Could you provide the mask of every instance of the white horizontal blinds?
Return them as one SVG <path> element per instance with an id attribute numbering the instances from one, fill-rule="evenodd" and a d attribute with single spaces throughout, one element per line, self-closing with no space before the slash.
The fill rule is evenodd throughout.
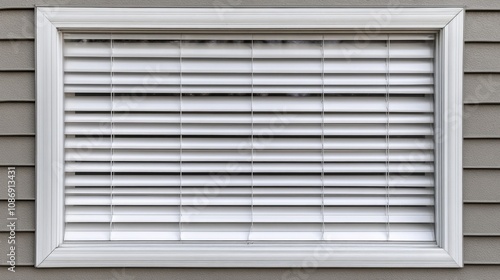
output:
<path id="1" fill-rule="evenodd" d="M 141 153 L 140 149 L 121 147 L 119 143 L 125 140 L 148 145 L 147 140 L 180 145 L 180 111 L 168 113 L 168 118 L 176 119 L 174 123 L 161 119 L 161 114 L 153 108 L 140 108 L 139 103 L 153 100 L 158 107 L 166 107 L 170 104 L 180 107 L 180 40 L 176 38 L 125 38 L 118 34 L 103 34 L 96 37 L 65 38 L 65 74 L 66 120 L 65 126 L 66 140 L 66 240 L 180 240 L 179 229 L 180 185 L 161 184 L 161 174 L 169 178 L 180 178 L 179 148 L 150 146 L 146 153 Z M 131 119 L 143 117 L 157 120 L 139 120 L 132 131 L 156 122 L 155 132 L 122 131 L 122 124 L 131 125 Z M 169 168 L 173 158 L 157 157 L 157 161 L 147 153 L 159 155 L 175 152 L 175 171 Z M 76 109 L 67 105 L 72 102 L 90 102 L 91 107 Z M 122 159 L 122 152 L 129 154 L 142 154 L 143 158 Z M 175 85 L 177 89 L 164 93 L 159 89 L 164 85 Z M 98 158 L 88 156 L 88 152 L 96 152 L 104 157 Z M 130 164 L 130 170 L 121 169 L 122 164 Z M 164 131 L 170 129 L 177 131 L 176 136 Z M 103 111 L 98 107 L 104 104 L 110 107 Z M 91 100 L 96 97 L 106 99 L 95 102 Z M 124 178 L 128 185 L 122 185 Z M 161 195 L 161 189 L 168 192 Z"/>
<path id="2" fill-rule="evenodd" d="M 302 35 L 222 34 L 184 35 L 144 34 L 113 34 L 112 43 L 108 34 L 66 34 L 64 50 L 66 193 L 66 240 L 258 241 L 434 241 L 434 79 L 434 37 L 426 34 L 381 34 L 362 36 L 348 34 Z"/>
<path id="3" fill-rule="evenodd" d="M 382 125 L 376 123 L 349 124 L 356 131 L 370 131 L 364 135 L 339 135 L 336 140 L 356 136 L 358 141 L 373 138 L 374 142 L 385 138 L 385 168 L 384 172 L 365 169 L 357 174 L 355 181 L 369 179 L 370 183 L 357 183 L 357 187 L 367 187 L 373 182 L 374 176 L 385 176 L 381 180 L 385 184 L 376 186 L 378 194 L 362 191 L 354 187 L 350 194 L 337 196 L 351 202 L 351 208 L 343 213 L 350 221 L 339 221 L 326 214 L 325 240 L 393 241 L 434 241 L 433 224 L 433 206 L 434 188 L 432 162 L 425 163 L 432 169 L 427 172 L 420 172 L 413 168 L 414 164 L 410 158 L 399 162 L 390 158 L 395 149 L 396 142 L 414 145 L 416 154 L 425 152 L 433 147 L 423 147 L 419 143 L 433 139 L 433 131 L 432 122 L 421 122 L 415 126 L 413 121 L 398 124 L 392 123 L 391 119 L 402 112 L 392 108 L 397 103 L 412 105 L 411 98 L 420 99 L 425 109 L 421 111 L 414 107 L 404 113 L 410 118 L 419 118 L 432 112 L 433 90 L 433 42 L 424 38 L 415 38 L 407 37 L 402 40 L 396 35 L 380 35 L 368 42 L 344 40 L 329 41 L 334 45 L 333 49 L 342 49 L 346 56 L 325 60 L 325 69 L 329 69 L 331 64 L 349 65 L 344 67 L 351 83 L 345 86 L 356 89 L 330 95 L 341 96 L 348 96 L 359 101 L 360 108 L 353 110 L 359 114 L 377 115 L 361 108 L 362 104 L 367 104 L 368 98 L 379 95 L 384 97 L 385 112 L 384 136 L 374 131 L 381 129 Z M 378 85 L 371 84 L 359 86 L 351 82 L 356 81 L 371 80 L 367 76 L 377 75 L 382 72 L 384 73 Z M 359 212 L 347 213 L 373 205 L 384 206 L 359 219 Z M 408 83 L 403 87 L 397 83 L 402 75 L 407 75 Z M 394 129 L 404 128 L 409 129 L 408 134 L 394 133 Z M 412 209 L 412 214 L 405 213 L 401 220 L 401 209 Z M 392 164 L 401 164 L 407 166 L 394 169 Z M 414 184 L 422 178 L 427 182 L 423 184 Z M 402 189 L 408 190 L 407 194 L 395 193 Z M 329 46 L 325 43 L 325 54 L 328 54 Z M 326 209 L 336 209 L 328 204 Z M 356 69 L 353 74 L 349 69 Z M 381 109 L 372 110 L 380 113 Z"/>
<path id="4" fill-rule="evenodd" d="M 65 216 L 66 224 L 64 240 L 110 240 L 112 209 L 112 178 L 111 169 L 113 156 L 111 147 L 112 141 L 112 125 L 113 113 L 111 109 L 103 113 L 107 116 L 93 121 L 93 130 L 91 136 L 102 141 L 106 141 L 109 148 L 100 151 L 106 153 L 108 167 L 105 171 L 96 174 L 108 177 L 109 184 L 91 192 L 83 183 L 81 188 L 75 184 L 65 182 Z M 65 105 L 65 151 L 66 157 L 71 153 L 72 160 L 65 160 L 65 178 L 75 177 L 77 174 L 81 174 L 81 164 L 85 159 L 85 150 L 93 150 L 81 143 L 83 139 L 80 132 L 71 132 L 71 121 L 68 122 L 68 118 L 79 117 L 83 112 L 88 111 L 85 115 L 91 116 L 91 108 L 85 110 L 71 110 Z M 84 55 L 85 49 L 90 53 L 97 45 L 101 54 L 101 62 L 109 70 L 99 73 L 101 83 L 105 84 L 108 93 L 102 97 L 108 98 L 105 102 L 111 105 L 113 101 L 113 96 L 111 92 L 112 76 L 112 48 L 111 35 L 107 34 L 100 40 L 92 40 L 64 41 L 64 61 L 66 62 L 71 54 L 71 45 L 80 49 L 80 56 Z M 67 89 L 69 75 L 64 65 L 64 96 L 65 102 L 82 96 L 84 90 L 79 92 Z M 70 149 L 66 148 L 71 141 L 75 143 L 75 147 Z M 92 82 L 83 80 L 81 74 L 79 83 L 84 84 Z M 92 170 L 85 174 L 94 174 Z M 68 167 L 73 164 L 73 169 Z M 95 163 L 88 161 L 89 164 Z"/>
<path id="5" fill-rule="evenodd" d="M 193 241 L 214 240 L 228 241 L 247 240 L 252 226 L 252 81 L 252 46 L 251 35 L 235 36 L 203 36 L 183 35 L 181 39 L 182 95 L 182 175 L 181 240 Z M 216 161 L 210 158 L 199 161 L 190 159 L 186 155 L 198 149 L 189 143 L 201 143 L 201 147 L 217 152 L 225 149 L 237 154 L 240 149 L 248 152 L 248 159 L 244 162 L 249 164 L 250 170 L 237 170 L 239 163 L 231 161 L 219 162 L 217 171 L 190 171 L 188 165 L 193 164 L 210 166 Z M 226 122 L 231 116 L 227 114 L 234 109 L 221 101 L 220 106 L 226 108 L 222 110 L 213 110 L 211 116 L 202 115 L 218 107 L 207 102 L 227 99 L 225 98 L 237 98 L 235 102 L 248 107 L 236 114 L 248 120 L 232 126 Z M 205 145 L 210 141 L 216 145 L 231 142 L 232 147 L 220 146 L 211 148 Z M 207 123 L 188 121 L 193 117 L 207 117 Z M 232 92 L 230 87 L 241 83 L 238 88 L 244 92 Z M 231 82 L 233 72 L 238 72 L 239 81 Z M 211 87 L 228 87 L 226 91 L 210 90 Z M 241 130 L 240 138 L 236 137 L 235 130 Z M 236 219 L 232 218 L 236 210 L 239 214 Z M 200 103 L 192 108 L 192 101 Z M 240 193 L 230 193 L 237 188 Z M 213 115 L 221 120 L 212 120 Z"/>

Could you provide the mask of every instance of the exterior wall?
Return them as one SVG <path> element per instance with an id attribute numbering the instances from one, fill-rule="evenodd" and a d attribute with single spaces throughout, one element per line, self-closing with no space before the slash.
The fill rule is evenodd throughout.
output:
<path id="1" fill-rule="evenodd" d="M 292 0 L 255 0 L 251 1 L 237 0 L 174 0 L 170 1 L 152 0 L 114 0 L 108 1 L 86 0 L 2 0 L 0 4 L 0 187 L 0 224 L 6 223 L 7 195 L 7 166 L 15 166 L 17 170 L 17 213 L 18 217 L 17 240 L 17 273 L 7 272 L 7 230 L 5 226 L 0 227 L 0 279 L 111 279 L 120 280 L 145 279 L 284 279 L 445 279 L 499 279 L 500 272 L 500 0 L 449 0 L 438 2 L 431 0 Z M 34 5 L 43 6 L 53 6 L 124 7 L 128 6 L 159 7 L 200 6 L 211 7 L 266 6 L 398 6 L 466 6 L 464 69 L 464 230 L 465 269 L 313 269 L 148 269 L 34 269 L 35 189 L 35 153 L 34 148 L 35 134 L 34 33 Z"/>

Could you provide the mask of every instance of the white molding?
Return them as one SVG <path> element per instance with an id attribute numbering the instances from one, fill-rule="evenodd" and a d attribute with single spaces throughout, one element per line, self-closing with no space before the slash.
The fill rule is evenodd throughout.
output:
<path id="1" fill-rule="evenodd" d="M 382 246 L 368 243 L 356 245 L 326 244 L 286 244 L 280 245 L 252 244 L 238 245 L 234 244 L 220 245 L 186 244 L 182 245 L 162 244 L 139 244 L 135 245 L 125 244 L 108 245 L 104 244 L 66 244 L 55 250 L 39 267 L 135 267 L 139 266 L 154 267 L 458 267 L 458 265 L 446 251 L 433 245 L 406 246 L 400 245 Z"/>
<path id="2" fill-rule="evenodd" d="M 36 64 L 36 180 L 37 187 L 36 196 L 36 259 L 38 264 L 48 256 L 63 242 L 63 191 L 61 187 L 63 183 L 63 173 L 61 169 L 63 161 L 63 143 L 62 139 L 63 131 L 62 82 L 61 47 L 60 34 L 54 25 L 41 12 L 37 11 Z"/>
<path id="3" fill-rule="evenodd" d="M 442 29 L 440 38 L 441 52 L 441 78 L 440 82 L 442 103 L 441 108 L 441 134 L 438 139 L 442 145 L 441 150 L 442 154 L 441 175 L 442 179 L 440 203 L 441 207 L 440 227 L 442 240 L 440 246 L 450 254 L 457 264 L 463 267 L 463 256 L 462 209 L 463 205 L 462 198 L 462 144 L 463 140 L 462 129 L 463 105 L 462 101 L 463 73 L 463 34 L 464 12 L 462 11 L 446 26 Z"/>
<path id="4" fill-rule="evenodd" d="M 37 88 L 37 198 L 36 267 L 284 267 L 301 266 L 332 267 L 462 267 L 462 92 L 463 8 L 304 8 L 148 8 L 45 8 L 37 8 L 36 68 Z M 202 32 L 208 30 L 301 30 L 307 32 L 335 30 L 400 31 L 436 30 L 439 35 L 438 39 L 440 63 L 438 76 L 440 99 L 442 141 L 440 145 L 441 171 L 438 218 L 438 246 L 406 243 L 385 245 L 365 243 L 361 244 L 264 244 L 164 244 L 69 243 L 63 243 L 63 216 L 64 194 L 62 165 L 63 161 L 62 74 L 61 38 L 60 31 L 143 30 L 171 31 L 188 29 Z"/>
<path id="5" fill-rule="evenodd" d="M 415 28 L 419 29 L 436 28 L 442 28 L 456 16 L 462 9 L 458 8 L 402 8 L 398 7 L 382 8 L 215 8 L 74 8 L 67 8 L 56 7 L 52 8 L 38 8 L 56 28 L 69 30 L 74 29 L 122 29 L 126 28 L 137 29 L 229 29 L 268 29 L 272 28 L 285 29 L 364 29 L 368 30 L 389 28 L 394 29 L 402 29 Z"/>

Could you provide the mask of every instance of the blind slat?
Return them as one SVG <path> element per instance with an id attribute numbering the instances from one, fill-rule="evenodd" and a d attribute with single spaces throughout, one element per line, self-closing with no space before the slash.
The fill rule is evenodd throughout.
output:
<path id="1" fill-rule="evenodd" d="M 284 112 L 279 114 L 257 113 L 251 115 L 244 113 L 227 113 L 223 114 L 213 113 L 182 113 L 182 120 L 183 124 L 199 123 L 216 124 L 231 124 L 236 123 L 253 124 L 293 124 L 298 123 L 315 124 L 328 123 L 342 124 L 346 123 L 353 124 L 367 124 L 384 123 L 406 124 L 421 123 L 432 124 L 434 120 L 433 114 L 423 113 L 409 113 L 401 114 L 395 113 L 388 115 L 385 113 L 323 113 L 308 113 L 296 114 Z M 180 113 L 121 113 L 115 112 L 112 118 L 110 114 L 104 113 L 78 114 L 65 113 L 65 121 L 67 124 L 76 123 L 109 123 L 112 119 L 114 124 L 123 123 L 146 123 L 179 124 L 180 120 Z"/>
<path id="2" fill-rule="evenodd" d="M 304 162 L 300 163 L 282 163 L 276 162 L 272 163 L 258 162 L 250 163 L 240 162 L 231 166 L 226 163 L 211 162 L 211 164 L 190 162 L 176 163 L 158 163 L 144 162 L 139 165 L 137 163 L 117 162 L 112 163 L 106 162 L 67 162 L 65 165 L 65 172 L 137 172 L 156 173 L 180 172 L 181 164 L 183 173 L 217 172 L 232 173 L 248 173 L 252 172 L 259 173 L 319 173 L 323 170 L 329 173 L 384 173 L 388 168 L 390 172 L 401 173 L 419 173 L 434 172 L 434 167 L 432 163 L 389 163 L 389 167 L 386 163 L 333 163 L 327 162 L 323 164 L 319 163 Z"/>
<path id="3" fill-rule="evenodd" d="M 272 186 L 294 187 L 307 186 L 320 186 L 323 184 L 326 186 L 345 186 L 360 187 L 364 186 L 383 187 L 387 185 L 391 186 L 410 187 L 432 187 L 434 182 L 433 176 L 419 175 L 407 175 L 403 176 L 393 175 L 389 176 L 387 181 L 385 175 L 366 175 L 362 176 L 338 175 L 324 175 L 322 181 L 320 176 L 302 175 L 293 176 L 293 175 L 272 176 L 260 175 L 254 175 L 252 180 L 251 176 L 237 175 L 228 175 L 222 180 L 216 177 L 208 175 L 182 175 L 182 186 L 200 186 L 204 187 L 213 186 L 261 186 L 265 187 Z M 180 186 L 180 176 L 168 175 L 158 175 L 154 176 L 150 175 L 143 176 L 135 175 L 114 175 L 112 180 L 111 176 L 100 175 L 66 175 L 65 180 L 66 186 L 110 186 L 112 182 L 114 186 Z"/>
<path id="4" fill-rule="evenodd" d="M 66 124 L 65 129 L 65 134 L 74 135 L 106 135 L 110 134 L 119 135 L 178 135 L 182 134 L 187 136 L 192 135 L 231 135 L 235 136 L 244 135 L 271 135 L 280 136 L 284 135 L 307 136 L 318 136 L 322 135 L 333 136 L 347 136 L 351 135 L 356 136 L 383 136 L 387 134 L 391 135 L 410 136 L 433 135 L 433 129 L 427 124 L 392 124 L 388 130 L 385 124 L 371 124 L 367 125 L 359 124 L 351 124 L 347 125 L 339 124 L 326 124 L 322 126 L 321 124 L 307 124 L 303 125 L 291 124 L 271 124 L 267 125 L 255 124 L 252 126 L 246 124 L 242 125 L 236 124 L 183 124 L 182 128 L 177 124 L 130 124 L 118 123 L 114 124 L 112 128 L 103 126 L 101 123 L 79 123 L 77 124 Z"/>
<path id="5" fill-rule="evenodd" d="M 184 161 L 203 162 L 239 162 L 244 161 L 249 162 L 253 160 L 255 162 L 322 162 L 323 156 L 325 162 L 384 162 L 388 161 L 409 162 L 425 162 L 434 160 L 434 151 L 425 149 L 421 150 L 412 147 L 415 149 L 401 150 L 391 150 L 388 155 L 384 149 L 376 150 L 325 150 L 323 153 L 319 150 L 255 150 L 252 158 L 251 150 L 189 150 L 183 149 L 182 157 Z M 109 149 L 92 149 L 84 143 L 77 149 L 66 149 L 65 154 L 66 161 L 75 161 L 80 162 L 97 161 L 116 162 L 122 161 L 127 162 L 157 162 L 176 162 L 180 161 L 180 154 L 178 150 L 159 150 L 143 149 L 139 150 L 135 149 L 114 149 L 112 156 Z"/>
<path id="6" fill-rule="evenodd" d="M 66 111 L 110 111 L 112 107 L 116 111 L 180 111 L 180 105 L 179 98 L 167 96 L 162 97 L 154 96 L 116 96 L 112 104 L 109 97 L 90 96 L 86 97 L 77 96 L 66 98 L 65 103 Z M 315 97 L 282 97 L 270 96 L 268 97 L 254 97 L 253 102 L 253 112 L 322 112 L 321 98 Z M 183 111 L 188 112 L 235 112 L 239 111 L 248 112 L 252 109 L 249 97 L 239 97 L 229 96 L 225 97 L 217 96 L 210 97 L 202 96 L 196 97 L 188 96 L 183 98 Z M 325 97 L 325 112 L 386 112 L 385 97 L 342 97 L 336 96 L 334 97 Z M 428 113 L 433 111 L 433 99 L 422 97 L 394 97 L 390 99 L 389 112 L 413 112 Z"/>

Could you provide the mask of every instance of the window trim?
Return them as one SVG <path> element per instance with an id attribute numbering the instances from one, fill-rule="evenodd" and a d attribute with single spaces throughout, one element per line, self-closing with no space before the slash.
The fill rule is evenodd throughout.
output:
<path id="1" fill-rule="evenodd" d="M 36 82 L 37 94 L 36 171 L 37 192 L 36 201 L 36 267 L 285 267 L 463 267 L 462 246 L 462 128 L 463 30 L 464 12 L 462 8 L 402 8 L 398 7 L 378 8 L 82 8 L 38 7 L 36 11 Z M 414 244 L 339 243 L 262 244 L 141 244 L 119 243 L 108 244 L 101 242 L 63 243 L 64 219 L 63 159 L 64 141 L 63 136 L 62 41 L 61 31 L 133 30 L 194 30 L 199 31 L 236 30 L 258 30 L 263 31 L 300 29 L 309 31 L 342 30 L 354 30 L 372 32 L 391 30 L 408 31 L 433 30 L 438 32 L 437 43 L 438 57 L 436 91 L 447 94 L 436 94 L 437 113 L 436 126 L 440 127 L 436 143 L 436 161 L 440 162 L 437 172 L 436 213 L 436 233 L 437 245 Z"/>

